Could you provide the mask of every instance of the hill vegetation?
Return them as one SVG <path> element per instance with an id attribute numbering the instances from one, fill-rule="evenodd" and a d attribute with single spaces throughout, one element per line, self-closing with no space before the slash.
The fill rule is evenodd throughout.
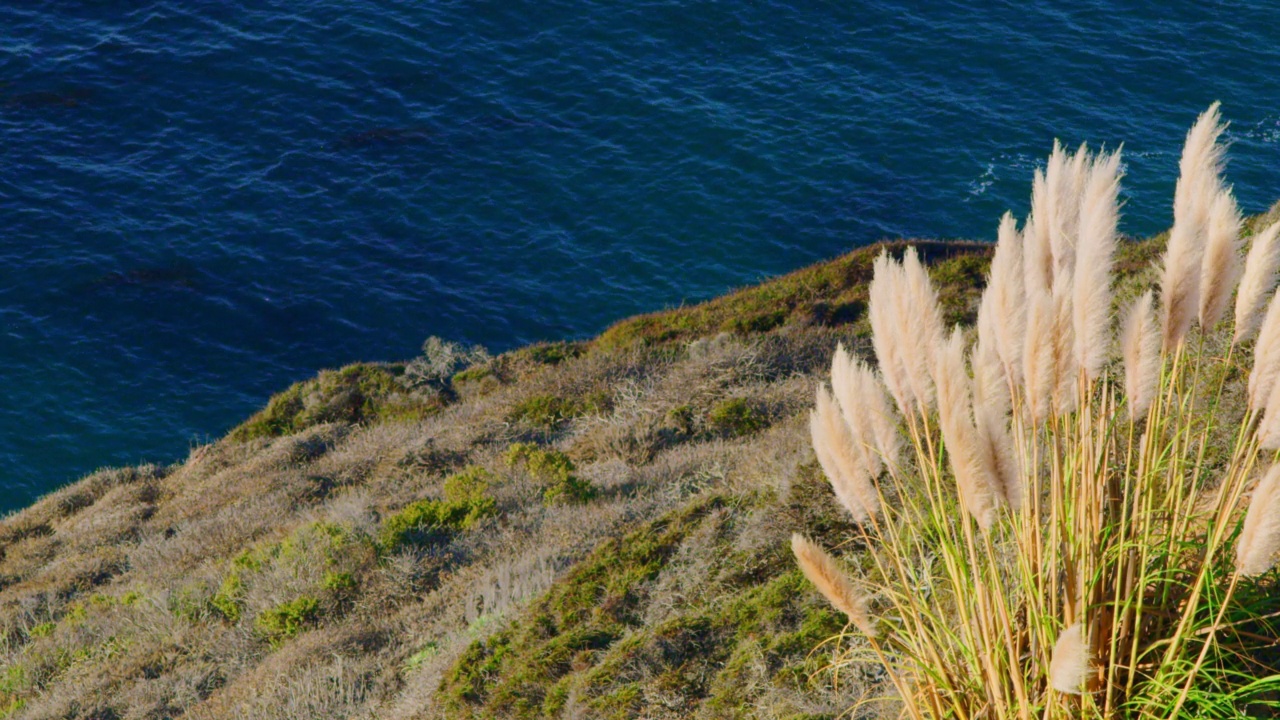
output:
<path id="1" fill-rule="evenodd" d="M 834 718 L 887 679 L 874 664 L 829 669 L 842 648 L 824 641 L 844 629 L 846 621 L 809 588 L 790 556 L 789 535 L 799 527 L 825 547 L 855 551 L 861 535 L 836 503 L 810 448 L 806 414 L 837 343 L 868 355 L 867 288 L 874 257 L 885 248 L 900 255 L 905 242 L 872 246 L 703 304 L 624 320 L 590 341 L 536 345 L 495 356 L 433 339 L 408 363 L 352 365 L 295 385 L 217 443 L 195 447 L 182 463 L 99 471 L 0 521 L 0 718 L 567 718 L 571 717 Z M 989 261 L 989 245 L 920 242 L 947 321 L 972 321 Z M 1148 278 L 1164 237 L 1122 243 L 1116 269 L 1132 281 Z"/>

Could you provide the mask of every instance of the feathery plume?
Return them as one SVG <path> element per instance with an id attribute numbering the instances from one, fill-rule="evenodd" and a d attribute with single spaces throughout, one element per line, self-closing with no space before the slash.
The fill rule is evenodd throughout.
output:
<path id="1" fill-rule="evenodd" d="M 977 446 L 984 475 L 994 479 L 994 485 L 1002 500 L 1015 510 L 1021 507 L 1023 492 L 1022 471 L 1015 452 L 1005 413 L 996 406 L 979 403 L 974 407 Z"/>
<path id="2" fill-rule="evenodd" d="M 1026 293 L 1023 265 L 1023 239 L 1011 214 L 1006 212 L 1000 222 L 995 249 L 986 287 L 983 293 L 978 312 L 978 329 L 980 341 L 997 355 L 1010 382 L 1016 384 L 1021 383 L 1023 342 L 1026 320 Z"/>
<path id="3" fill-rule="evenodd" d="M 873 263 L 873 277 L 869 287 L 868 317 L 872 332 L 873 348 L 886 386 L 903 415 L 911 415 L 916 409 L 913 405 L 913 394 L 910 381 L 902 355 L 902 336 L 899 300 L 903 286 L 901 267 L 889 257 L 886 251 L 882 251 Z"/>
<path id="4" fill-rule="evenodd" d="M 1082 192 L 1090 171 L 1090 156 L 1086 145 L 1082 144 L 1075 154 L 1065 154 L 1060 170 L 1061 177 L 1056 185 L 1058 195 L 1055 201 L 1056 220 L 1051 230 L 1051 238 L 1054 257 L 1054 283 L 1061 277 L 1071 278 L 1077 265 L 1077 258 Z"/>
<path id="5" fill-rule="evenodd" d="M 810 429 L 815 453 L 837 497 L 858 523 L 865 522 L 881 508 L 866 453 L 853 437 L 834 400 L 824 386 L 817 388 L 815 408 L 810 413 Z"/>
<path id="6" fill-rule="evenodd" d="M 855 361 L 845 350 L 842 345 L 838 345 L 837 350 L 832 359 L 831 376 L 831 389 L 845 423 L 849 430 L 854 452 L 861 456 L 864 468 L 872 478 L 878 477 L 883 467 L 883 461 L 875 443 L 875 437 L 871 425 L 861 401 L 861 392 L 860 361 Z"/>
<path id="7" fill-rule="evenodd" d="M 1252 576 L 1261 574 L 1274 567 L 1276 554 L 1280 549 L 1280 465 L 1273 465 L 1266 473 L 1253 492 L 1240 536 L 1237 541 L 1237 567 L 1243 575 Z"/>
<path id="8" fill-rule="evenodd" d="M 1053 205 L 1045 171 L 1037 168 L 1033 174 L 1031 209 L 1024 225 L 1024 293 L 1029 298 L 1049 293 L 1052 288 L 1054 277 L 1054 262 L 1050 229 L 1054 221 Z M 1061 150 L 1055 141 L 1055 151 Z"/>
<path id="9" fill-rule="evenodd" d="M 1216 142 L 1225 128 L 1220 121 L 1219 104 L 1215 102 L 1200 117 L 1188 133 L 1179 165 L 1180 173 L 1175 190 L 1174 221 L 1164 259 L 1161 283 L 1161 303 L 1163 346 L 1168 351 L 1180 344 L 1196 317 L 1201 295 L 1201 269 L 1208 229 L 1207 225 L 1212 203 L 1220 191 L 1220 178 L 1224 149 Z"/>
<path id="10" fill-rule="evenodd" d="M 1052 407 L 1053 394 L 1056 388 L 1054 337 L 1056 323 L 1055 302 L 1051 295 L 1028 296 L 1027 321 L 1023 366 L 1025 405 L 1030 421 L 1034 424 L 1039 424 L 1046 420 Z"/>
<path id="11" fill-rule="evenodd" d="M 1202 267 L 1199 324 L 1207 330 L 1213 328 L 1222 318 L 1242 271 L 1242 260 L 1240 256 L 1240 234 L 1242 218 L 1234 198 L 1228 189 L 1218 193 L 1211 206 L 1207 222 L 1205 253 Z"/>
<path id="12" fill-rule="evenodd" d="M 1253 237 L 1245 262 L 1244 271 L 1236 301 L 1234 342 L 1239 342 L 1248 338 L 1256 331 L 1267 296 L 1276 287 L 1277 271 L 1280 267 L 1280 222 L 1276 222 Z"/>
<path id="13" fill-rule="evenodd" d="M 1082 694 L 1084 686 L 1089 676 L 1091 659 L 1085 640 L 1082 625 L 1078 622 L 1063 630 L 1055 644 L 1052 654 L 1049 671 L 1050 683 L 1059 692 L 1076 695 Z"/>
<path id="14" fill-rule="evenodd" d="M 1147 412 L 1154 398 L 1160 367 L 1160 333 L 1155 321 L 1154 298 L 1153 291 L 1149 290 L 1131 304 L 1125 315 L 1121 341 L 1125 375 L 1125 389 L 1130 420 L 1135 421 Z"/>
<path id="15" fill-rule="evenodd" d="M 997 479 L 990 472 L 990 465 L 984 462 L 972 416 L 968 377 L 965 367 L 964 337 L 958 326 L 938 353 L 935 362 L 939 423 L 956 482 L 962 506 L 977 522 L 985 532 L 992 524 L 1001 494 Z"/>
<path id="16" fill-rule="evenodd" d="M 904 359 L 916 398 L 922 409 L 932 408 L 934 401 L 934 379 L 932 375 L 932 359 L 943 340 L 943 326 L 936 291 L 914 247 L 908 247 L 903 256 L 902 267 L 904 286 L 899 326 L 906 334 L 906 347 Z"/>
<path id="17" fill-rule="evenodd" d="M 1011 390 L 1004 366 L 988 339 L 980 336 L 969 358 L 973 373 L 973 399 L 975 406 L 983 406 L 990 407 L 1001 416 L 1007 415 L 1011 408 Z"/>
<path id="18" fill-rule="evenodd" d="M 1053 406 L 1060 415 L 1074 410 L 1077 400 L 1077 375 L 1078 367 L 1074 350 L 1074 331 L 1072 307 L 1071 280 L 1066 277 L 1061 277 L 1055 283 L 1055 289 L 1053 294 L 1054 310 L 1053 342 L 1054 374 Z"/>
<path id="19" fill-rule="evenodd" d="M 1266 450 L 1275 450 L 1280 449 L 1280 382 L 1274 382 L 1263 408 L 1263 416 L 1256 430 L 1259 447 Z"/>
<path id="20" fill-rule="evenodd" d="M 1106 361 L 1110 346 L 1111 271 L 1117 243 L 1118 205 L 1120 155 L 1118 151 L 1109 155 L 1103 154 L 1088 166 L 1081 198 L 1072 302 L 1075 362 L 1089 381 L 1096 380 Z"/>
<path id="21" fill-rule="evenodd" d="M 1280 373 L 1280 304 L 1277 300 L 1280 294 L 1273 296 L 1261 323 L 1254 351 L 1254 361 L 1248 381 L 1248 393 L 1251 409 L 1260 410 L 1264 408 Z"/>
<path id="22" fill-rule="evenodd" d="M 878 476 L 883 464 L 896 468 L 900 453 L 901 439 L 896 427 L 896 416 L 875 371 L 865 363 L 854 357 L 839 344 L 832 362 L 832 391 L 855 440 L 865 448 L 868 456 L 868 466 L 873 476 Z"/>
<path id="23" fill-rule="evenodd" d="M 792 550 L 803 573 L 833 607 L 846 614 L 850 621 L 862 632 L 869 637 L 877 637 L 868 609 L 868 598 L 858 590 L 841 569 L 837 561 L 819 546 L 798 533 L 792 535 Z"/>

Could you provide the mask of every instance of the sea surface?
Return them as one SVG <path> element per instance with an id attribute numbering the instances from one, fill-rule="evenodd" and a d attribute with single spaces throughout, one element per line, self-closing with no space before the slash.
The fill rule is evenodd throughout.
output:
<path id="1" fill-rule="evenodd" d="M 537 340 L 587 337 L 626 315 L 697 301 L 889 236 L 992 238 L 1001 212 L 1026 210 L 1031 174 L 1057 139 L 1125 147 L 1124 232 L 1144 235 L 1167 227 L 1180 140 L 1198 113 L 1218 99 L 1231 123 L 1229 176 L 1246 211 L 1262 211 L 1280 194 L 1280 7 L 1270 2 L 932 2 L 611 1 L 597 0 L 358 2 L 5 0 L 0 8 L 0 511 L 10 509 L 100 466 L 179 459 L 193 444 L 221 435 L 289 383 L 352 361 L 408 359 L 431 334 L 502 350 Z"/>

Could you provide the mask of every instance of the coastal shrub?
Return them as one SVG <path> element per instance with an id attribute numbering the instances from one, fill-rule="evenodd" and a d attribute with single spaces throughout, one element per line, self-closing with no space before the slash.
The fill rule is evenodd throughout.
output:
<path id="1" fill-rule="evenodd" d="M 513 467 L 523 464 L 530 474 L 543 484 L 542 496 L 544 504 L 549 505 L 558 503 L 581 504 L 592 501 L 596 496 L 598 491 L 590 481 L 577 477 L 574 473 L 576 469 L 572 459 L 564 453 L 553 449 L 543 449 L 532 443 L 517 443 L 509 446 L 504 456 L 507 465 Z"/>
<path id="2" fill-rule="evenodd" d="M 748 400 L 744 398 L 730 398 L 715 405 L 708 414 L 708 424 L 713 431 L 731 437 L 746 435 L 756 432 L 767 426 L 767 417 Z"/>
<path id="3" fill-rule="evenodd" d="M 323 581 L 323 587 L 327 590 L 340 594 L 349 592 L 357 587 L 357 582 L 353 574 L 349 572 L 341 572 L 327 571 L 324 576 Z"/>
<path id="4" fill-rule="evenodd" d="M 443 387 L 453 378 L 470 368 L 480 369 L 492 359 L 487 350 L 481 346 L 474 346 L 445 340 L 431 335 L 423 344 L 420 355 L 406 364 L 404 371 L 405 381 L 411 387 Z"/>
<path id="5" fill-rule="evenodd" d="M 1245 258 L 1239 209 L 1222 177 L 1222 129 L 1215 103 L 1187 134 L 1174 201 L 1174 218 L 1156 288 L 1139 287 L 1117 299 L 1112 267 L 1118 251 L 1120 154 L 1055 151 L 1035 175 L 1030 215 L 1020 230 L 1009 213 L 1003 218 L 974 332 L 947 332 L 939 296 L 915 252 L 876 259 L 868 312 L 878 371 L 838 347 L 831 366 L 830 389 L 819 387 L 809 424 L 815 455 L 867 552 L 852 575 L 843 561 L 798 533 L 791 546 L 803 573 L 857 631 L 829 638 L 843 648 L 837 669 L 879 663 L 907 717 L 1100 718 L 1246 717 L 1274 714 L 1280 687 L 1275 638 L 1274 567 L 1280 536 L 1280 295 L 1274 293 L 1280 261 L 1280 222 L 1256 233 Z M 1243 394 L 1227 379 L 1248 375 Z M 1223 321 L 1235 292 L 1234 322 Z"/>
<path id="6" fill-rule="evenodd" d="M 587 414 L 593 408 L 587 403 L 574 398 L 564 398 L 552 395 L 537 395 L 525 399 L 514 406 L 507 417 L 511 422 L 523 422 L 547 429 L 552 429 L 565 421 Z"/>
<path id="7" fill-rule="evenodd" d="M 320 605 L 318 599 L 304 595 L 263 611 L 255 621 L 255 628 L 273 647 L 295 636 L 318 620 Z"/>
<path id="8" fill-rule="evenodd" d="M 242 614 L 242 603 L 244 588 L 244 583 L 238 568 L 229 572 L 222 581 L 218 590 L 213 596 L 210 601 L 211 606 L 227 621 L 233 623 L 238 622 Z"/>
<path id="9" fill-rule="evenodd" d="M 272 397 L 265 408 L 231 432 L 231 438 L 242 441 L 262 437 L 273 437 L 291 434 L 321 423 L 336 422 L 358 424 L 382 420 L 409 421 L 427 417 L 439 411 L 445 400 L 436 392 L 413 392 L 407 382 L 400 381 L 405 372 L 404 366 L 358 363 L 340 369 L 323 371 L 314 379 L 299 383 Z"/>
<path id="10" fill-rule="evenodd" d="M 496 500 L 487 493 L 492 475 L 482 468 L 472 466 L 457 473 L 445 480 L 445 496 L 443 500 L 425 499 L 412 503 L 384 521 L 378 542 L 384 552 L 393 552 L 406 543 L 427 540 L 432 534 L 468 530 L 480 520 L 496 514 Z"/>

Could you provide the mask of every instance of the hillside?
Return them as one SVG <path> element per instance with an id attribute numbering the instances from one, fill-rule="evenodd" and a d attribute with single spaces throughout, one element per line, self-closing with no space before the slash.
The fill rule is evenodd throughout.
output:
<path id="1" fill-rule="evenodd" d="M 182 463 L 99 471 L 0 522 L 0 717 L 41 718 L 838 717 L 865 695 L 882 691 L 875 670 L 831 677 L 821 643 L 844 626 L 795 571 L 785 540 L 797 528 L 849 553 L 852 527 L 838 510 L 809 449 L 805 416 L 837 341 L 866 354 L 866 288 L 875 254 L 905 246 L 899 242 L 868 247 L 702 304 L 623 320 L 591 341 L 535 345 L 495 357 L 435 340 L 408 363 L 351 365 L 289 388 L 220 442 L 194 448 Z M 929 261 L 948 322 L 971 321 L 988 261 L 988 246 L 977 243 L 915 242 Z M 1117 271 L 1141 280 L 1164 243 L 1160 237 L 1124 244 Z"/>

